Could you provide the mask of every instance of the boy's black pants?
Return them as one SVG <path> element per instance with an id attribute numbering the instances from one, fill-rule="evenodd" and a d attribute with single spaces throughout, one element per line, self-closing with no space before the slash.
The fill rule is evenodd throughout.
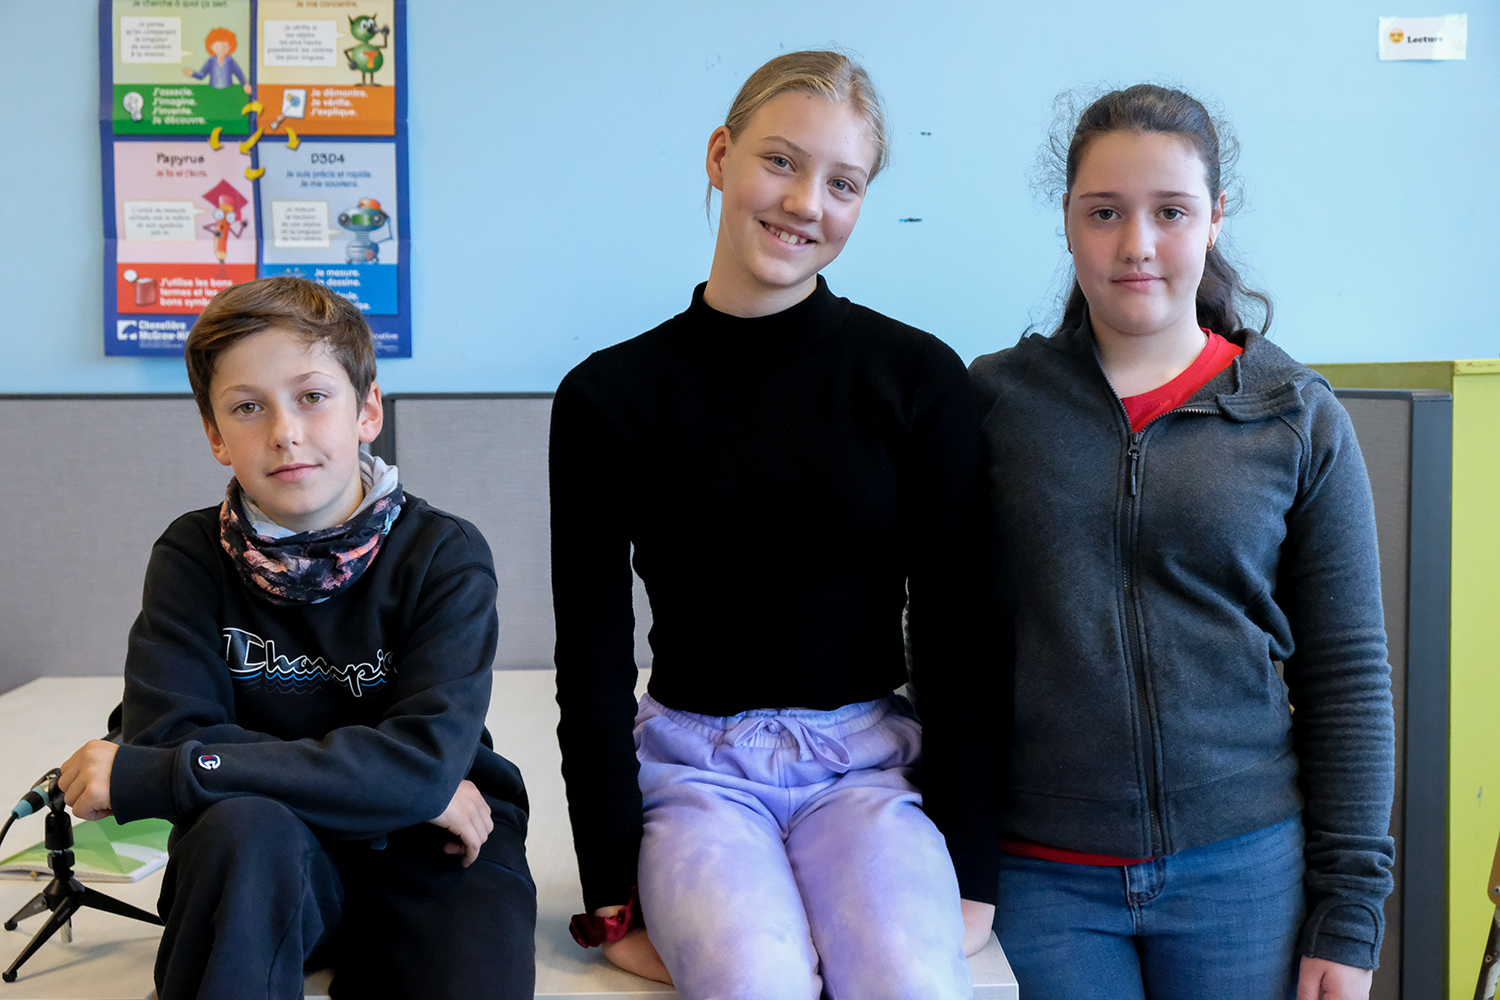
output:
<path id="1" fill-rule="evenodd" d="M 166 925 L 154 973 L 160 1000 L 202 997 L 217 1000 L 301 1000 L 305 968 L 334 967 L 334 998 L 531 998 L 534 992 L 535 891 L 527 872 L 517 873 L 488 857 L 498 838 L 522 836 L 498 821 L 479 858 L 467 868 L 441 848 L 453 838 L 445 830 L 425 824 L 392 833 L 385 848 L 321 838 L 277 800 L 248 796 L 221 801 L 176 830 L 158 907 Z"/>

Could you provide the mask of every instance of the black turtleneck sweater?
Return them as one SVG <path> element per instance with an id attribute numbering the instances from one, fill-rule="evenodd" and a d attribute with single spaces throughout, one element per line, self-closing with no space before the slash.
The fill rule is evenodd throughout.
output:
<path id="1" fill-rule="evenodd" d="M 901 622 L 909 591 L 913 686 L 924 725 L 925 806 L 948 838 L 965 898 L 993 902 L 998 880 L 990 813 L 997 736 L 977 669 L 975 569 L 979 444 L 964 366 L 952 350 L 932 336 L 834 296 L 820 276 L 813 295 L 782 313 L 747 320 L 707 307 L 699 285 L 688 310 L 642 336 L 593 354 L 562 380 L 552 412 L 550 459 L 557 680 L 564 773 L 586 908 L 625 903 L 635 882 L 642 812 L 632 734 L 635 711 L 630 556 L 648 591 L 653 618 L 651 695 L 670 708 L 720 717 L 771 707 L 832 708 L 882 697 L 908 680 Z"/>

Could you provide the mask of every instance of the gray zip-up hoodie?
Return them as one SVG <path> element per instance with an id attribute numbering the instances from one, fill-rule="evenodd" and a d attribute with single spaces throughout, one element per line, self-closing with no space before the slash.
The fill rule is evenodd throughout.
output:
<path id="1" fill-rule="evenodd" d="M 1014 653 L 1006 834 L 1070 849 L 1122 857 L 1157 857 L 1257 830 L 1303 812 L 1309 908 L 1300 953 L 1369 969 L 1377 964 L 1394 843 L 1387 834 L 1393 790 L 1394 736 L 1373 508 L 1368 478 L 1349 418 L 1324 380 L 1254 331 L 1233 335 L 1245 352 L 1183 405 L 1134 432 L 1097 359 L 1088 316 L 1079 328 L 1049 336 L 1028 335 L 1016 347 L 978 358 L 969 369 L 982 414 L 992 515 L 997 529 L 998 586 L 1002 628 Z"/>

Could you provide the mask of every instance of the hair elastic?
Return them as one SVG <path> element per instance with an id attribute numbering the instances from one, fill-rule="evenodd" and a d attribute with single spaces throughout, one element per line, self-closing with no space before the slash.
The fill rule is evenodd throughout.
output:
<path id="1" fill-rule="evenodd" d="M 570 921 L 569 930 L 575 941 L 584 948 L 600 946 L 620 940 L 634 927 L 644 927 L 644 921 L 641 917 L 638 887 L 633 887 L 630 899 L 614 916 L 600 917 L 585 913 L 574 915 Z"/>

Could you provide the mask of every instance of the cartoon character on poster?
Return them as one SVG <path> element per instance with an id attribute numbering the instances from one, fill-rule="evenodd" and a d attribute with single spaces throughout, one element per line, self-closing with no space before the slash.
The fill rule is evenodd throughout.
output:
<path id="1" fill-rule="evenodd" d="M 229 143 L 216 150 L 203 141 L 147 141 L 117 140 L 112 147 L 115 228 L 107 252 L 113 252 L 117 277 L 113 302 L 116 313 L 191 314 L 202 310 L 215 293 L 228 285 L 256 278 L 257 237 L 252 209 L 254 189 L 242 176 L 251 159 Z"/>
<path id="2" fill-rule="evenodd" d="M 371 198 L 362 198 L 355 207 L 341 212 L 337 218 L 338 225 L 354 235 L 345 247 L 345 259 L 347 263 L 379 263 L 379 243 L 386 242 L 395 237 L 389 230 L 390 216 L 382 210 L 378 200 Z M 369 234 L 382 228 L 387 228 L 387 234 L 383 239 L 375 240 Z"/>
<path id="3" fill-rule="evenodd" d="M 101 97 L 110 105 L 111 130 L 118 135 L 208 135 L 216 129 L 227 135 L 247 135 L 251 130 L 244 109 L 251 87 L 253 21 L 251 0 L 100 0 L 101 16 L 109 21 L 109 50 L 101 49 Z"/>
<path id="4" fill-rule="evenodd" d="M 383 49 L 389 45 L 389 26 L 379 26 L 374 15 L 350 17 L 350 33 L 356 40 L 356 44 L 344 50 L 349 68 L 361 72 L 360 86 L 378 86 L 373 76 L 384 64 Z M 382 45 L 373 45 L 373 39 L 377 33 L 381 35 Z"/>
<path id="5" fill-rule="evenodd" d="M 194 72 L 190 67 L 182 67 L 183 74 L 191 78 L 201 80 L 207 77 L 210 86 L 217 90 L 227 89 L 238 81 L 247 95 L 252 90 L 243 71 L 231 56 L 237 48 L 237 36 L 227 28 L 217 26 L 206 35 L 204 44 L 209 57 L 198 71 Z"/>
<path id="6" fill-rule="evenodd" d="M 301 274 L 328 285 L 372 316 L 392 316 L 400 313 L 399 266 L 406 249 L 397 179 L 397 150 L 394 143 L 315 141 L 291 149 L 287 143 L 261 144 L 261 162 L 266 171 L 259 183 L 259 203 L 264 214 L 265 242 L 261 247 L 261 275 Z"/>
<path id="7" fill-rule="evenodd" d="M 236 238 L 241 237 L 249 221 L 242 218 L 241 211 L 248 200 L 224 180 L 203 195 L 204 200 L 216 206 L 212 214 L 212 221 L 202 228 L 214 235 L 214 254 L 222 266 L 226 259 L 228 251 L 228 241 L 231 235 Z"/>
<path id="8" fill-rule="evenodd" d="M 400 35 L 404 24 L 397 0 L 256 0 L 256 98 L 272 114 L 268 133 L 276 133 L 294 118 L 297 136 L 395 136 L 397 107 L 404 49 Z"/>

